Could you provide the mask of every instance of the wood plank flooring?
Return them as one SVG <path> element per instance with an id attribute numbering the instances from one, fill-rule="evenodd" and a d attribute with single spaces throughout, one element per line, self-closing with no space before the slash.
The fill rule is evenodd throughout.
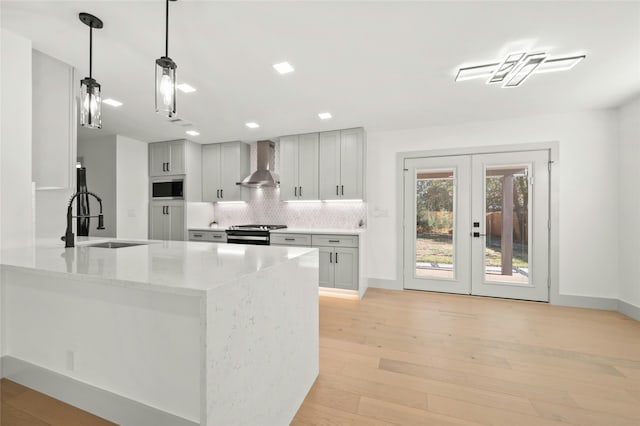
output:
<path id="1" fill-rule="evenodd" d="M 476 425 L 521 426 L 535 425 L 640 426 L 640 323 L 614 312 L 561 307 L 538 303 L 422 292 L 369 289 L 362 301 L 326 296 L 320 297 L 320 375 L 293 421 L 293 425 Z M 1 426 L 52 425 L 107 425 L 112 424 L 68 405 L 3 379 Z"/>
<path id="2" fill-rule="evenodd" d="M 539 303 L 410 291 L 403 292 L 369 289 L 363 301 L 320 297 L 320 375 L 294 420 L 293 425 L 485 425 L 509 426 L 546 425 L 625 426 L 640 425 L 640 323 L 615 312 L 561 307 Z"/>

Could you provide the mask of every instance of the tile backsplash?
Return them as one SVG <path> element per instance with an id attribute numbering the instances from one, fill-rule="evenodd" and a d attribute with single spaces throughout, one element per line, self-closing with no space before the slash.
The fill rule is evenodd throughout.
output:
<path id="1" fill-rule="evenodd" d="M 251 189 L 251 200 L 246 203 L 214 203 L 214 218 L 222 226 L 246 224 L 284 224 L 291 228 L 331 228 L 350 229 L 357 228 L 361 219 L 366 225 L 367 208 L 365 202 L 282 202 L 279 198 L 279 188 L 263 188 L 259 189 Z"/>

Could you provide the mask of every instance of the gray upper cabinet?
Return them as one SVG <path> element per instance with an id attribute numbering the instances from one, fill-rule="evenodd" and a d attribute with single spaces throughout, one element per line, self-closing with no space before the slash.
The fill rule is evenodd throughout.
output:
<path id="1" fill-rule="evenodd" d="M 207 202 L 238 201 L 247 201 L 249 194 L 248 189 L 236 184 L 249 175 L 250 148 L 248 144 L 239 141 L 204 145 L 202 149 L 202 201 Z"/>
<path id="2" fill-rule="evenodd" d="M 149 169 L 151 177 L 170 175 L 181 175 L 185 174 L 186 142 L 181 139 L 176 141 L 170 141 L 153 143 L 149 144 Z"/>
<path id="3" fill-rule="evenodd" d="M 319 133 L 309 134 L 286 136 L 280 138 L 280 197 L 282 201 L 295 200 L 319 200 L 319 170 L 318 166 L 319 158 Z"/>
<path id="4" fill-rule="evenodd" d="M 363 200 L 365 196 L 364 178 L 365 174 L 364 162 L 365 156 L 365 137 L 363 128 L 356 128 L 337 131 L 333 131 L 320 133 L 319 149 L 320 181 L 320 198 L 324 200 L 354 199 Z"/>
<path id="5" fill-rule="evenodd" d="M 69 65 L 33 49 L 32 60 L 32 81 L 33 85 L 32 120 L 32 171 L 36 189 L 56 189 L 75 188 L 77 135 L 77 110 L 75 96 L 75 69 Z"/>

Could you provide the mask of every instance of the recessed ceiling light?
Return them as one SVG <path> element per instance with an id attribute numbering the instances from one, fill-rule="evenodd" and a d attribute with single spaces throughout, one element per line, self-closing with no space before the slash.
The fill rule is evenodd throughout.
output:
<path id="1" fill-rule="evenodd" d="M 109 98 L 108 99 L 104 99 L 102 102 L 105 104 L 115 107 L 119 107 L 123 105 L 123 103 L 119 101 Z"/>
<path id="2" fill-rule="evenodd" d="M 186 83 L 181 83 L 176 86 L 178 90 L 182 91 L 184 93 L 191 93 L 196 91 L 196 89 L 188 84 Z"/>
<path id="3" fill-rule="evenodd" d="M 197 136 L 201 134 L 200 133 L 194 130 L 190 130 L 186 131 L 186 134 L 193 136 Z"/>
<path id="4" fill-rule="evenodd" d="M 245 123 L 246 127 L 253 129 L 261 127 L 260 126 L 260 125 L 254 122 L 249 122 Z"/>
<path id="5" fill-rule="evenodd" d="M 331 113 L 328 112 L 318 113 L 318 117 L 323 120 L 331 119 L 332 117 Z"/>
<path id="6" fill-rule="evenodd" d="M 283 62 L 276 64 L 272 65 L 274 69 L 280 73 L 280 74 L 284 74 L 289 73 L 294 71 L 294 68 L 287 62 Z"/>

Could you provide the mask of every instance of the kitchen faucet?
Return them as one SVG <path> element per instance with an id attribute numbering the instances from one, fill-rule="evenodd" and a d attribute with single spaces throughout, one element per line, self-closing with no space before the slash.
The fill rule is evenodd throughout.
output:
<path id="1" fill-rule="evenodd" d="M 75 236 L 72 230 L 72 218 L 85 218 L 98 217 L 98 224 L 97 229 L 101 230 L 105 229 L 104 224 L 104 220 L 102 210 L 102 200 L 95 193 L 88 191 L 83 192 L 76 192 L 70 199 L 67 210 L 67 214 L 66 218 L 67 224 L 66 228 L 65 235 L 61 237 L 61 241 L 65 241 L 65 248 L 70 248 L 74 247 L 74 242 Z M 99 214 L 96 216 L 85 215 L 81 216 L 72 216 L 72 206 L 73 202 L 78 196 L 84 194 L 91 195 L 99 202 L 100 210 Z"/>

